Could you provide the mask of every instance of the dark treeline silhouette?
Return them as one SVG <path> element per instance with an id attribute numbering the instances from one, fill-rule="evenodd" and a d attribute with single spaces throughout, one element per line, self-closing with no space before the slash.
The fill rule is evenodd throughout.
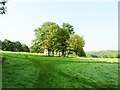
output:
<path id="1" fill-rule="evenodd" d="M 30 52 L 29 48 L 26 44 L 22 44 L 18 41 L 13 42 L 15 41 L 9 41 L 11 40 L 4 39 L 4 41 L 2 41 L 0 40 L 1 45 L 2 47 L 0 48 L 4 51 L 8 51 L 21 52 Z"/>

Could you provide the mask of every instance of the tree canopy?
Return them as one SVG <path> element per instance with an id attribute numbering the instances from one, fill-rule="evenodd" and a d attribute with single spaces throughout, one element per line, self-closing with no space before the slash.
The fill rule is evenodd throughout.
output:
<path id="1" fill-rule="evenodd" d="M 58 52 L 60 53 L 61 51 L 62 55 L 63 56 L 67 56 L 67 53 L 68 55 L 70 50 L 71 52 L 71 50 L 75 52 L 77 54 L 75 55 L 81 56 L 85 56 L 85 52 L 84 54 L 79 54 L 84 52 L 83 48 L 85 44 L 85 40 L 84 42 L 83 37 L 79 36 L 80 35 L 75 34 L 73 26 L 68 23 L 63 23 L 61 27 L 57 24 L 54 22 L 46 22 L 44 23 L 38 28 L 34 30 L 35 34 L 35 39 L 33 40 L 32 41 L 31 51 L 40 52 L 37 50 L 43 49 L 47 49 L 48 53 L 48 56 L 52 55 L 51 54 L 51 52 L 54 57 L 54 52 Z"/>
<path id="2" fill-rule="evenodd" d="M 77 54 L 75 55 L 81 56 L 85 56 L 85 52 L 84 52 L 83 48 L 85 44 L 85 40 L 84 42 L 83 37 L 78 36 L 80 35 L 75 34 L 71 34 L 71 36 L 68 40 L 68 45 L 69 45 L 68 49 L 75 52 Z"/>
<path id="3" fill-rule="evenodd" d="M 2 43 L 2 50 L 5 51 L 9 51 L 22 52 L 29 52 L 30 51 L 29 48 L 26 44 L 22 44 L 18 41 L 13 42 L 15 41 L 9 41 L 11 40 L 4 39 L 3 43 L 0 39 L 0 43 Z"/>

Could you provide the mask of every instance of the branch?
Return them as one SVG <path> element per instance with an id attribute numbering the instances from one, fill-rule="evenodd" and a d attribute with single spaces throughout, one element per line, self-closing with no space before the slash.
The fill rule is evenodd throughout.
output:
<path id="1" fill-rule="evenodd" d="M 0 4 L 6 5 L 4 4 L 8 1 L 1 1 Z"/>

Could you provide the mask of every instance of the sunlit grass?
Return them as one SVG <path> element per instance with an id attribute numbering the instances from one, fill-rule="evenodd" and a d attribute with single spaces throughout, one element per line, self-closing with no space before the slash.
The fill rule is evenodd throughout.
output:
<path id="1" fill-rule="evenodd" d="M 39 88 L 43 87 L 50 88 L 104 88 L 102 87 L 110 88 L 117 87 L 118 83 L 118 60 L 117 58 L 113 59 L 115 58 L 85 58 L 79 57 L 81 58 L 71 57 L 67 57 L 69 58 L 63 57 L 47 57 L 47 55 L 43 54 L 32 53 L 18 52 L 12 52 L 0 51 L 1 55 L 6 58 L 6 60 L 2 67 L 3 69 L 2 73 L 3 75 L 3 83 L 2 83 L 4 88 L 8 87 L 13 88 Z"/>

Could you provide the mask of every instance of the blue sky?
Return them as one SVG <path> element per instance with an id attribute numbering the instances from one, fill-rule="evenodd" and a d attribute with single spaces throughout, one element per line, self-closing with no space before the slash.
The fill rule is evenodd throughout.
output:
<path id="1" fill-rule="evenodd" d="M 69 23 L 74 26 L 74 31 L 78 34 L 83 36 L 86 43 L 84 48 L 86 52 L 87 51 L 106 50 L 110 49 L 115 50 L 113 49 L 118 49 L 118 5 L 117 1 L 115 2 L 109 2 L 106 0 L 106 2 L 101 2 L 103 1 L 97 2 L 80 2 L 76 1 L 70 2 L 69 1 L 63 2 L 40 2 L 37 0 L 35 1 L 37 2 L 32 2 L 32 0 L 30 2 L 26 2 L 18 0 L 20 2 L 15 2 L 15 0 L 11 1 L 10 0 L 7 4 L 7 13 L 4 15 L 0 15 L 0 38 L 1 40 L 8 39 L 12 41 L 16 41 L 17 40 L 28 45 L 29 46 L 31 46 L 31 39 L 32 41 L 35 37 L 34 36 L 34 32 L 33 30 L 41 25 L 42 25 L 42 23 L 46 21 L 50 21 L 58 23 L 61 26 L 63 22 Z"/>

